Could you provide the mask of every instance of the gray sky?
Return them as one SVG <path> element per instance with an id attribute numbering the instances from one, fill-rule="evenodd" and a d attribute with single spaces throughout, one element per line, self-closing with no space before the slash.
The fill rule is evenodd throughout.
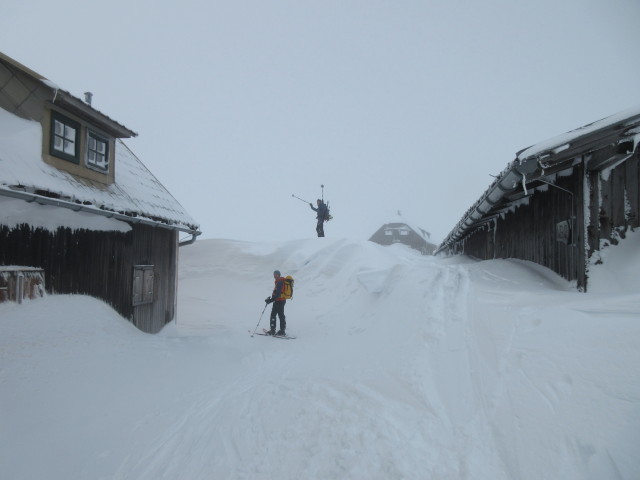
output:
<path id="1" fill-rule="evenodd" d="M 120 0 L 93 2 L 66 0 L 4 0 L 0 20 L 0 50 L 79 97 L 93 91 L 93 106 L 140 134 L 126 143 L 202 226 L 203 237 L 249 240 L 286 240 L 315 236 L 314 212 L 291 194 L 316 202 L 323 185 L 334 219 L 325 226 L 326 235 L 367 238 L 400 209 L 407 220 L 430 231 L 434 240 L 440 242 L 520 149 L 623 110 L 640 105 L 639 0 L 539 0 L 519 3 L 512 0 L 386 1 L 183 0 L 179 2 Z"/>

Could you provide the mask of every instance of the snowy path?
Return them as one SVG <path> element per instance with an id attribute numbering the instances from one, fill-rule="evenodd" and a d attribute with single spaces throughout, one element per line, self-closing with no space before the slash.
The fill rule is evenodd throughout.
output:
<path id="1" fill-rule="evenodd" d="M 287 307 L 290 330 L 299 335 L 298 340 L 285 342 L 262 337 L 240 336 L 244 354 L 224 383 L 216 383 L 181 400 L 184 410 L 148 448 L 143 457 L 133 457 L 120 467 L 120 478 L 156 479 L 160 471 L 172 479 L 179 476 L 187 457 L 197 471 L 214 472 L 217 478 L 403 478 L 410 472 L 430 472 L 443 478 L 449 475 L 456 478 L 460 467 L 448 419 L 437 415 L 444 400 L 435 394 L 439 388 L 429 367 L 429 347 L 439 342 L 434 335 L 446 335 L 450 344 L 460 332 L 464 321 L 466 288 L 462 270 L 439 266 L 435 261 L 410 254 L 399 264 L 393 256 L 374 269 L 352 262 L 360 247 L 348 243 L 327 253 L 284 260 L 288 273 L 294 273 L 297 280 L 295 299 Z M 230 251 L 220 255 L 236 270 L 224 273 L 224 279 L 240 270 L 263 278 L 261 299 L 269 294 L 272 258 L 264 258 L 265 268 L 258 268 L 254 257 L 248 265 Z M 201 276 L 185 274 L 182 289 L 205 300 L 206 295 L 197 292 Z M 305 289 L 306 277 L 321 277 L 311 288 Z M 314 311 L 314 318 L 303 320 L 299 311 Z M 451 332 L 447 325 L 449 316 L 457 320 Z M 219 287 L 231 291 L 239 287 L 226 284 Z M 201 275 L 203 268 L 197 264 L 192 271 Z M 201 335 L 203 326 L 189 325 Z M 346 298 L 331 300 L 342 291 Z M 239 336 L 246 324 L 233 333 Z M 269 309 L 262 319 L 266 325 Z M 208 264 L 213 270 L 224 267 Z M 222 295 L 227 301 L 232 293 Z"/>
<path id="2" fill-rule="evenodd" d="M 639 294 L 588 296 L 571 291 L 567 283 L 530 264 L 505 261 L 481 262 L 423 257 L 403 247 L 383 248 L 368 242 L 316 239 L 273 245 L 216 240 L 202 241 L 181 251 L 180 319 L 155 336 L 141 334 L 101 303 L 86 297 L 56 296 L 18 306 L 0 305 L 2 328 L 0 343 L 1 430 L 0 437 L 0 477 L 14 480 L 86 478 L 125 480 L 178 479 L 487 479 L 507 480 L 632 478 L 640 466 L 633 450 L 640 440 L 640 413 Z M 286 341 L 251 335 L 273 285 L 271 273 L 276 267 L 296 278 L 295 299 L 287 303 L 288 330 L 299 339 Z M 268 324 L 268 309 L 261 320 L 261 326 Z"/>
<path id="3" fill-rule="evenodd" d="M 244 283 L 253 276 L 261 278 L 262 298 L 270 292 L 270 273 L 275 266 L 295 275 L 297 281 L 295 299 L 288 304 L 289 329 L 300 337 L 287 342 L 260 337 L 238 339 L 247 343 L 228 383 L 211 385 L 212 391 L 197 392 L 190 400 L 183 399 L 184 411 L 150 447 L 142 458 L 135 457 L 121 467 L 122 478 L 156 478 L 160 471 L 170 478 L 179 476 L 185 462 L 173 460 L 189 458 L 198 471 L 214 472 L 221 478 L 405 478 L 428 473 L 438 478 L 464 478 L 474 452 L 483 458 L 479 465 L 486 465 L 491 454 L 481 442 L 466 438 L 460 427 L 468 421 L 470 383 L 467 350 L 467 326 L 468 280 L 465 269 L 399 249 L 390 252 L 373 245 L 335 242 L 327 249 L 302 256 L 300 252 L 309 246 L 302 244 L 291 258 L 272 259 L 279 256 L 277 249 L 263 258 L 251 256 L 248 262 L 242 248 L 219 252 L 203 266 L 201 256 L 195 254 L 196 265 L 184 259 L 182 290 L 204 301 L 209 284 L 201 283 L 203 270 L 224 271 L 221 297 L 226 305 L 239 288 L 229 280 L 242 270 Z M 215 319 L 192 319 L 181 328 L 202 334 L 203 325 L 210 321 L 212 330 L 222 328 Z M 464 386 L 448 377 L 453 365 L 463 373 Z M 225 329 L 241 322 L 242 314 L 234 313 L 239 318 L 224 322 Z M 371 251 L 376 251 L 375 264 L 370 267 Z M 211 312 L 225 308 L 221 305 L 212 305 Z M 312 318 L 304 318 L 301 312 L 312 312 Z M 240 335 L 245 325 L 229 335 Z M 244 285 L 258 292 L 258 285 Z M 266 325 L 269 309 L 262 319 Z"/>
<path id="4" fill-rule="evenodd" d="M 522 262 L 501 260 L 476 264 L 469 268 L 473 286 L 474 310 L 471 315 L 474 343 L 472 349 L 475 382 L 484 417 L 493 430 L 497 450 L 510 478 L 634 478 L 639 470 L 634 456 L 638 438 L 630 425 L 640 426 L 640 379 L 637 344 L 640 327 L 640 295 L 580 294 L 567 289 L 565 283 L 543 268 Z M 529 277 L 522 274 L 525 268 Z"/>

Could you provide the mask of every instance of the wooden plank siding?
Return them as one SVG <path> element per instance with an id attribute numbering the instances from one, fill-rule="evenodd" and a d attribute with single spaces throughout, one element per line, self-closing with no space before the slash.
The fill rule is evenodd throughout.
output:
<path id="1" fill-rule="evenodd" d="M 600 195 L 595 196 L 593 205 L 597 208 L 598 213 L 599 239 L 617 243 L 617 236 L 624 237 L 628 229 L 634 229 L 640 226 L 639 220 L 640 214 L 640 194 L 639 190 L 640 178 L 640 147 L 627 160 L 614 167 L 597 172 L 592 172 L 591 177 Z M 598 244 L 591 246 L 597 248 Z"/>
<path id="2" fill-rule="evenodd" d="M 589 266 L 602 260 L 597 253 L 601 248 L 618 242 L 629 230 L 640 227 L 640 109 L 635 108 L 607 117 L 517 152 L 515 158 L 468 210 L 438 248 L 436 253 L 465 254 L 481 259 L 500 258 L 515 258 L 535 262 L 551 269 L 568 280 L 576 281 L 579 289 L 586 291 Z M 570 229 L 573 237 L 567 242 Z"/>
<path id="3" fill-rule="evenodd" d="M 0 168 L 0 201 L 5 198 L 26 200 L 34 207 L 40 205 L 93 215 L 102 215 L 130 226 L 130 231 L 118 231 L 121 223 L 105 224 L 116 230 L 55 228 L 47 230 L 31 224 L 31 213 L 11 212 L 5 226 L 0 219 L 0 266 L 38 267 L 44 271 L 46 292 L 62 294 L 86 294 L 103 300 L 142 331 L 156 333 L 176 316 L 177 264 L 180 232 L 191 234 L 193 242 L 201 232 L 197 224 L 124 143 L 120 139 L 135 137 L 136 133 L 0 51 L 0 109 L 10 131 L 17 129 L 25 135 L 10 135 L 2 145 Z M 73 138 L 76 148 L 74 155 L 66 155 L 52 144 L 55 119 L 75 125 Z M 105 146 L 104 170 L 88 163 L 88 135 L 98 135 Z M 22 225 L 14 226 L 15 213 L 21 214 Z M 8 291 L 8 286 L 0 285 L 0 291 Z"/>
<path id="4" fill-rule="evenodd" d="M 137 230 L 131 255 L 131 266 L 138 265 L 154 265 L 154 299 L 153 303 L 133 307 L 136 326 L 144 331 L 155 333 L 174 318 L 175 314 L 176 299 L 178 232 L 160 228 L 145 227 Z M 129 275 L 129 282 L 133 281 L 132 268 Z"/>
<path id="5" fill-rule="evenodd" d="M 636 150 L 635 157 L 624 163 L 625 169 L 625 176 L 626 178 L 625 187 L 627 194 L 627 199 L 629 203 L 629 213 L 627 219 L 627 223 L 629 227 L 634 229 L 640 227 L 640 150 Z"/>
<path id="6" fill-rule="evenodd" d="M 528 202 L 521 201 L 504 212 L 478 226 L 462 239 L 450 246 L 449 252 L 454 254 L 463 253 L 479 259 L 513 258 L 531 261 L 549 268 L 566 279 L 577 282 L 578 288 L 586 291 L 588 280 L 588 263 L 592 255 L 601 248 L 601 244 L 617 244 L 619 238 L 624 238 L 628 230 L 638 228 L 640 224 L 640 146 L 635 151 L 612 165 L 601 162 L 590 163 L 590 156 L 584 156 L 577 165 L 573 166 L 568 176 L 561 176 L 552 181 L 555 186 L 537 184 L 534 192 L 528 196 Z M 556 227 L 559 222 L 568 220 L 573 216 L 573 235 L 571 246 L 558 241 Z"/>
<path id="7" fill-rule="evenodd" d="M 584 262 L 582 229 L 577 227 L 583 224 L 582 193 L 582 167 L 574 168 L 573 175 L 556 179 L 556 185 L 564 190 L 548 185 L 542 184 L 528 196 L 528 202 L 521 202 L 519 206 L 515 206 L 474 230 L 462 243 L 462 248 L 458 253 L 463 253 L 480 259 L 515 258 L 534 262 L 549 268 L 570 280 L 576 280 L 580 286 L 584 281 L 579 265 Z M 573 237 L 570 245 L 557 241 L 556 225 L 561 221 L 573 220 Z M 572 192 L 572 196 L 565 190 Z"/>
<path id="8" fill-rule="evenodd" d="M 640 150 L 637 150 L 632 158 L 624 163 L 621 168 L 616 169 L 624 173 L 623 180 L 623 186 L 625 195 L 620 200 L 626 204 L 623 207 L 625 211 L 624 220 L 625 224 L 625 230 L 638 227 L 638 186 L 640 179 L 638 167 L 640 163 Z M 625 212 L 629 208 L 628 214 Z M 633 202 L 630 198 L 634 197 Z"/>
<path id="9" fill-rule="evenodd" d="M 176 273 L 178 240 L 176 231 L 137 224 L 133 224 L 130 232 L 75 230 L 61 227 L 54 231 L 34 228 L 25 224 L 13 229 L 0 225 L 0 264 L 33 266 L 44 269 L 46 290 L 50 293 L 67 294 L 86 294 L 102 299 L 144 332 L 155 333 L 175 317 Z M 133 281 L 133 267 L 141 265 L 154 265 L 154 299 L 152 303 L 134 307 L 132 303 Z"/>

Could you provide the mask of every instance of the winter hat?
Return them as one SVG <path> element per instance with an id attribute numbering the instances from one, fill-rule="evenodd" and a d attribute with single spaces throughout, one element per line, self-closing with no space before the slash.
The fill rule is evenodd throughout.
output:
<path id="1" fill-rule="evenodd" d="M 273 273 L 274 275 L 281 276 L 281 272 L 279 270 L 275 270 Z"/>

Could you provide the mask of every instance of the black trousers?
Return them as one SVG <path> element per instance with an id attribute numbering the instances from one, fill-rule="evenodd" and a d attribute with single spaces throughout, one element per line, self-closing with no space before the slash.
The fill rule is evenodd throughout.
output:
<path id="1" fill-rule="evenodd" d="M 280 330 L 285 331 L 286 327 L 286 320 L 284 312 L 284 308 L 287 300 L 281 300 L 279 301 L 273 301 L 272 308 L 270 318 L 270 330 L 275 332 L 276 328 L 276 316 L 278 316 L 280 321 Z"/>
<path id="2" fill-rule="evenodd" d="M 324 220 L 318 220 L 316 228 L 316 230 L 318 237 L 324 237 L 324 232 L 323 228 Z"/>

